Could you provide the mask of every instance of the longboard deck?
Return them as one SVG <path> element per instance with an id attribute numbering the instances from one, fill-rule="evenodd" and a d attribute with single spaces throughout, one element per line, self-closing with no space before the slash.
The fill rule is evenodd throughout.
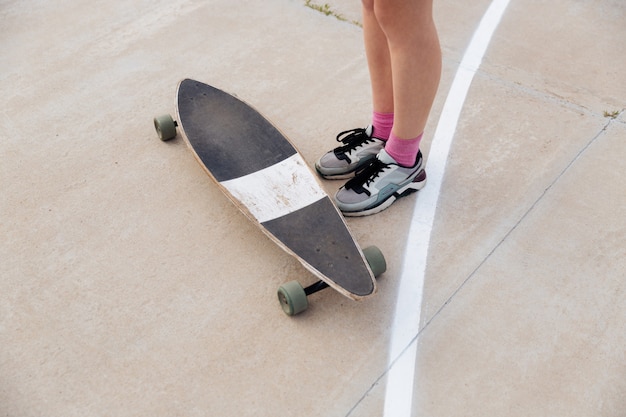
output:
<path id="1" fill-rule="evenodd" d="M 294 256 L 316 276 L 347 297 L 358 300 L 376 292 L 376 284 L 371 270 L 345 223 L 343 217 L 319 184 L 315 176 L 290 141 L 275 127 L 257 111 L 242 101 L 216 88 L 194 80 L 185 79 L 178 85 L 177 100 L 177 114 L 182 135 L 201 165 L 239 209 L 283 249 Z"/>

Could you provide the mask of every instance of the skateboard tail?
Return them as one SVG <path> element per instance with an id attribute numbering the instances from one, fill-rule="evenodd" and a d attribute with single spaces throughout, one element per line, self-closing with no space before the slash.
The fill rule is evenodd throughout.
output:
<path id="1" fill-rule="evenodd" d="M 301 263 L 315 275 L 346 296 L 356 300 L 373 295 L 376 291 L 376 286 L 373 274 L 362 252 L 339 216 L 328 215 L 337 210 L 327 196 L 314 203 L 284 216 L 261 224 L 277 242 L 286 250 L 294 254 Z"/>

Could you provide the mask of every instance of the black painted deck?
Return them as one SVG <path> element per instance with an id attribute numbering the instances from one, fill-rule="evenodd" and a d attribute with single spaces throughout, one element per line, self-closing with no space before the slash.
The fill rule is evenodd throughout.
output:
<path id="1" fill-rule="evenodd" d="M 186 79 L 180 83 L 178 91 L 178 106 L 180 122 L 188 139 L 198 156 L 219 182 L 241 177 L 273 165 L 296 153 L 294 148 L 275 127 L 256 111 L 240 100 L 212 86 L 192 80 Z"/>

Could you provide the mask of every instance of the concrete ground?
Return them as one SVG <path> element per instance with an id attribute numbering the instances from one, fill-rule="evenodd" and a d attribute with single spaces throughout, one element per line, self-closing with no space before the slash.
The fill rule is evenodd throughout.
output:
<path id="1" fill-rule="evenodd" d="M 330 9 L 348 19 L 347 23 L 304 6 L 304 0 L 232 1 L 157 0 L 116 2 L 0 0 L 1 159 L 0 168 L 0 416 L 382 416 L 390 367 L 389 348 L 399 281 L 405 254 L 408 226 L 419 195 L 404 199 L 382 214 L 348 222 L 362 245 L 376 244 L 385 252 L 389 267 L 374 298 L 357 304 L 330 290 L 312 296 L 310 310 L 295 318 L 285 317 L 274 295 L 279 284 L 297 278 L 306 284 L 313 279 L 297 262 L 273 244 L 235 209 L 203 172 L 181 140 L 161 144 L 152 128 L 152 116 L 174 111 L 176 83 L 187 76 L 218 86 L 253 104 L 294 140 L 309 164 L 333 145 L 336 132 L 368 123 L 370 112 L 369 80 L 364 57 L 358 0 L 329 0 Z M 451 147 L 430 242 L 422 299 L 414 300 L 421 317 L 420 331 L 407 337 L 417 340 L 412 401 L 413 416 L 624 416 L 626 412 L 626 79 L 626 4 L 621 0 L 511 0 L 467 96 Z M 443 77 L 422 149 L 427 152 L 463 53 L 491 1 L 435 1 L 444 58 Z M 323 182 L 331 193 L 340 183 Z"/>

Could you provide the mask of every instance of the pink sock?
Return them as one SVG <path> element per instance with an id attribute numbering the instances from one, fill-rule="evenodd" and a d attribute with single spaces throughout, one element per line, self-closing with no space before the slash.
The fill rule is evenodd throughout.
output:
<path id="1" fill-rule="evenodd" d="M 394 113 L 382 113 L 374 111 L 373 113 L 372 124 L 374 128 L 373 136 L 384 141 L 388 139 L 392 129 L 394 120 Z"/>
<path id="2" fill-rule="evenodd" d="M 385 149 L 388 154 L 402 166 L 407 167 L 411 167 L 415 165 L 421 139 L 424 134 L 421 134 L 415 138 L 409 139 L 400 139 L 392 132 L 385 146 Z"/>

